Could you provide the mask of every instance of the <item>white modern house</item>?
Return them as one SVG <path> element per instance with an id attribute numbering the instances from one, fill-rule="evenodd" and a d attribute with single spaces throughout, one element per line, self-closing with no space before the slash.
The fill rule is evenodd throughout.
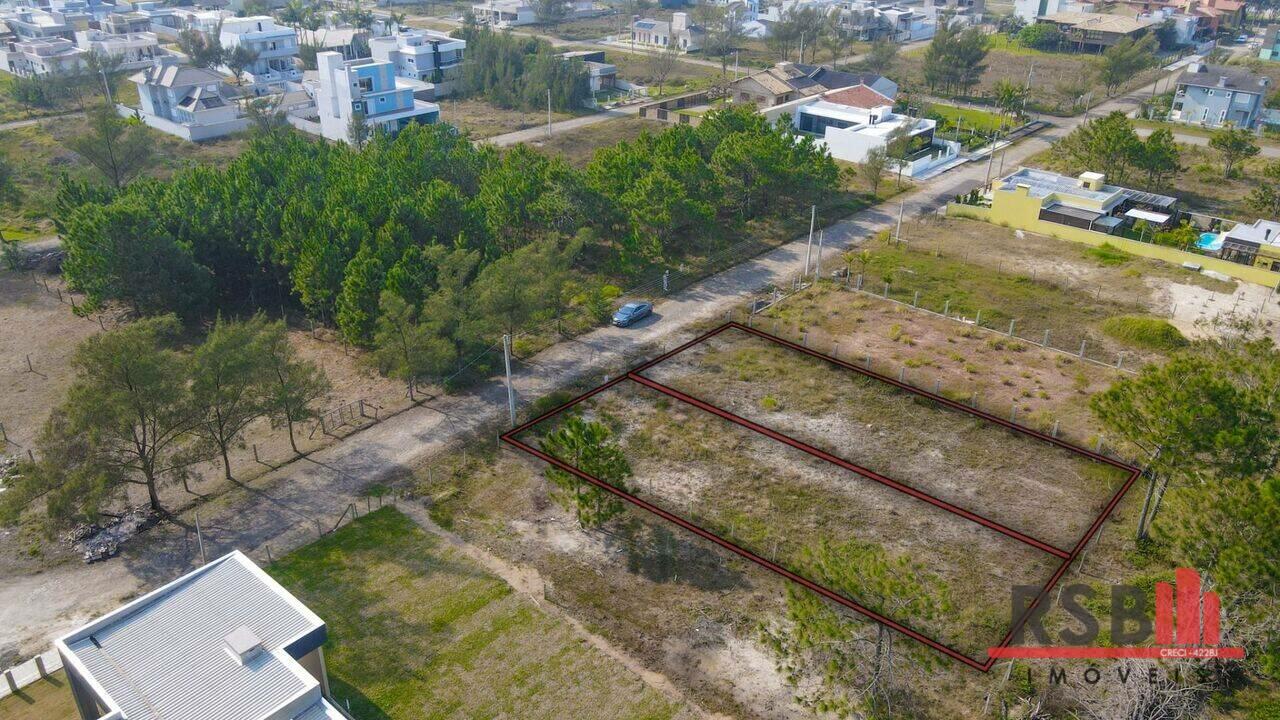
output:
<path id="1" fill-rule="evenodd" d="M 815 138 L 835 159 L 853 163 L 864 162 L 871 151 L 878 148 L 885 149 L 898 134 L 905 133 L 909 141 L 908 153 L 903 163 L 902 173 L 910 177 L 919 177 L 957 160 L 960 148 L 960 143 L 935 137 L 936 120 L 917 118 L 893 112 L 893 100 L 865 85 L 859 85 L 804 98 L 763 110 L 764 117 L 775 122 L 786 115 L 796 129 Z"/>
<path id="2" fill-rule="evenodd" d="M 699 26 L 690 23 L 688 14 L 684 12 L 675 12 L 669 22 L 648 18 L 642 18 L 634 21 L 631 25 L 631 44 L 658 49 L 674 47 L 681 52 L 700 51 L 705 40 L 705 30 Z"/>
<path id="3" fill-rule="evenodd" d="M 0 61 L 6 71 L 12 74 L 25 77 L 69 73 L 82 67 L 85 52 L 72 41 L 62 37 L 48 37 L 26 39 L 11 43 L 0 55 Z"/>
<path id="4" fill-rule="evenodd" d="M 351 129 L 354 118 L 360 117 L 369 128 L 395 133 L 412 123 L 431 124 L 439 121 L 440 105 L 415 98 L 415 92 L 429 91 L 422 83 L 406 78 L 397 77 L 390 62 L 370 58 L 350 61 L 335 52 L 317 53 L 318 79 L 314 92 L 321 136 L 334 141 L 352 142 Z"/>
<path id="5" fill-rule="evenodd" d="M 535 24 L 538 20 L 534 5 L 527 0 L 488 0 L 472 5 L 472 11 L 478 22 L 501 28 Z M 570 0 L 568 13 L 566 19 L 579 19 L 601 15 L 608 11 L 595 5 L 594 0 Z"/>
<path id="6" fill-rule="evenodd" d="M 1035 23 L 1037 18 L 1062 13 L 1087 13 L 1094 12 L 1097 7 L 1095 3 L 1089 0 L 1014 0 L 1014 14 L 1029 24 Z"/>
<path id="7" fill-rule="evenodd" d="M 125 34 L 112 34 L 97 30 L 89 30 L 76 32 L 76 45 L 83 51 L 119 58 L 121 70 L 139 69 L 151 66 L 157 57 L 166 54 L 155 34 L 150 32 L 144 32 Z"/>
<path id="8" fill-rule="evenodd" d="M 89 17 L 85 15 L 77 15 L 31 7 L 22 6 L 0 16 L 0 21 L 4 22 L 19 40 L 62 38 L 73 41 L 76 29 L 87 29 Z"/>
<path id="9" fill-rule="evenodd" d="M 237 47 L 245 47 L 256 53 L 256 58 L 245 71 L 245 83 L 259 94 L 273 89 L 283 89 L 284 83 L 301 81 L 302 74 L 296 62 L 299 49 L 297 32 L 292 28 L 277 25 L 271 16 L 252 16 L 240 18 L 224 18 L 221 24 L 219 39 L 224 50 L 229 51 Z M 223 71 L 230 72 L 225 66 Z"/>
<path id="10" fill-rule="evenodd" d="M 371 56 L 376 60 L 390 63 L 396 76 L 431 84 L 434 88 L 433 98 L 451 94 L 463 61 L 466 44 L 464 40 L 453 38 L 446 34 L 430 30 L 406 29 L 391 35 L 373 38 L 369 42 Z"/>
<path id="11" fill-rule="evenodd" d="M 321 619 L 238 550 L 220 558 L 56 640 L 75 704 L 82 720 L 345 720 L 345 716 L 329 702 L 329 688 L 322 646 L 327 638 L 327 627 Z"/>
<path id="12" fill-rule="evenodd" d="M 211 139 L 246 129 L 250 121 L 244 117 L 222 75 L 210 69 L 175 64 L 173 56 L 160 56 L 152 67 L 131 76 L 130 80 L 138 85 L 139 107 L 135 114 L 147 125 L 167 133 L 192 141 Z"/>

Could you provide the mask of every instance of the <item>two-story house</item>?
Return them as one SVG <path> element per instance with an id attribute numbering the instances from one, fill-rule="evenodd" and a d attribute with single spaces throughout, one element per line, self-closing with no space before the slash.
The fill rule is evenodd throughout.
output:
<path id="1" fill-rule="evenodd" d="M 153 66 L 129 78 L 138 85 L 139 101 L 138 116 L 146 125 L 188 140 L 204 140 L 240 131 L 248 127 L 249 121 L 243 117 L 222 75 L 210 69 L 176 64 L 173 55 L 159 56 Z"/>
<path id="2" fill-rule="evenodd" d="M 148 67 L 154 63 L 156 57 L 166 54 L 155 34 L 150 32 L 142 32 L 123 34 L 111 34 L 96 29 L 76 32 L 76 44 L 81 50 L 119 59 L 119 70 L 130 70 Z"/>
<path id="3" fill-rule="evenodd" d="M 1253 129 L 1259 124 L 1265 107 L 1265 97 L 1271 89 L 1269 77 L 1254 74 L 1243 68 L 1232 66 L 1211 65 L 1197 62 L 1189 65 L 1177 78 L 1175 94 L 1169 118 L 1173 121 L 1210 127 L 1232 126 Z"/>
<path id="4" fill-rule="evenodd" d="M 242 18 L 227 18 L 222 22 L 219 40 L 224 50 L 229 52 L 238 47 L 245 47 L 257 56 L 244 71 L 244 81 L 256 93 L 263 93 L 274 87 L 280 90 L 286 82 L 296 82 L 301 80 L 302 74 L 296 63 L 299 47 L 297 33 L 294 29 L 277 25 L 272 17 L 266 16 L 251 16 Z M 224 65 L 224 71 L 231 72 Z"/>
<path id="5" fill-rule="evenodd" d="M 338 52 L 322 52 L 317 54 L 318 82 L 315 92 L 316 105 L 322 135 L 329 140 L 352 142 L 351 130 L 357 119 L 372 129 L 379 129 L 394 133 L 412 123 L 430 124 L 438 122 L 440 105 L 415 98 L 415 89 L 421 87 L 421 83 L 405 78 L 397 79 L 394 66 L 389 62 L 372 58 L 345 60 Z"/>
<path id="6" fill-rule="evenodd" d="M 76 29 L 88 29 L 88 16 L 75 17 L 58 12 L 28 7 L 19 7 L 14 12 L 5 14 L 0 17 L 19 40 L 62 38 L 73 42 Z"/>
<path id="7" fill-rule="evenodd" d="M 106 33 L 118 35 L 151 32 L 151 20 L 148 16 L 135 12 L 118 12 L 107 15 L 100 23 L 100 29 Z"/>
<path id="8" fill-rule="evenodd" d="M 79 69 L 83 64 L 84 51 L 73 42 L 62 37 L 24 39 L 12 43 L 1 54 L 4 69 L 15 75 L 26 77 L 68 73 Z"/>
<path id="9" fill-rule="evenodd" d="M 453 38 L 446 34 L 428 30 L 406 29 L 395 34 L 371 39 L 369 45 L 371 56 L 376 60 L 391 63 L 396 76 L 407 78 L 434 85 L 434 98 L 451 94 L 461 68 L 466 44 L 464 40 Z"/>

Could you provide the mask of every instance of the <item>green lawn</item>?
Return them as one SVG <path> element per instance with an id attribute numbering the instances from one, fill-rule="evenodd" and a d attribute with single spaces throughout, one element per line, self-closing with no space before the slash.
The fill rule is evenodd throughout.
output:
<path id="1" fill-rule="evenodd" d="M 9 695 L 0 700 L 0 717 L 4 720 L 78 720 L 79 716 L 77 711 L 64 673 L 60 671 L 47 678 L 21 689 L 16 695 Z"/>
<path id="2" fill-rule="evenodd" d="M 997 113 L 974 108 L 961 107 L 937 103 L 929 105 L 929 114 L 941 116 L 947 123 L 947 127 L 954 128 L 959 120 L 961 124 L 961 129 L 975 129 L 981 132 L 989 133 L 1010 124 L 1010 119 Z"/>
<path id="3" fill-rule="evenodd" d="M 614 718 L 671 719 L 681 710 L 619 665 L 585 643 L 564 621 L 549 615 L 457 551 L 421 530 L 411 519 L 388 506 L 276 562 L 268 570 L 328 623 L 329 637 L 325 652 L 333 694 L 360 720 L 472 718 Z"/>

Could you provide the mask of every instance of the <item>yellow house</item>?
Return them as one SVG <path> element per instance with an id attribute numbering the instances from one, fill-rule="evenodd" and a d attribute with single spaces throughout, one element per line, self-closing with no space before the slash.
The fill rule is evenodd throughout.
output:
<path id="1" fill-rule="evenodd" d="M 1177 222 L 1179 215 L 1175 198 L 1107 184 L 1102 173 L 1083 173 L 1075 178 L 1037 169 L 1023 168 L 991 183 L 983 195 L 991 204 L 949 203 L 947 215 L 981 220 L 1038 234 L 1095 246 L 1106 244 L 1138 256 L 1158 259 L 1190 269 L 1209 271 L 1269 287 L 1280 285 L 1280 224 L 1261 220 L 1251 226 L 1241 224 L 1222 234 L 1221 257 L 1194 253 L 1125 237 L 1121 231 L 1139 219 L 1156 226 L 1168 226 Z"/>
<path id="2" fill-rule="evenodd" d="M 1023 168 L 993 183 L 991 189 L 991 221 L 1041 233 L 1040 223 L 1047 223 L 1073 227 L 1106 234 L 1112 234 L 1140 219 L 1156 225 L 1166 225 L 1176 218 L 1176 198 L 1107 184 L 1103 174 L 1092 172 L 1082 173 L 1077 179 L 1038 169 Z"/>

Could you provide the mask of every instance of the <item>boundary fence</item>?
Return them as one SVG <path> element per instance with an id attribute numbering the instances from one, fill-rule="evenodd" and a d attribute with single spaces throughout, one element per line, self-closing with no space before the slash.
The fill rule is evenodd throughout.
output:
<path id="1" fill-rule="evenodd" d="M 622 382 L 636 382 L 761 433 L 773 439 L 892 487 L 1049 552 L 1063 560 L 1036 598 L 1014 623 L 999 645 L 1007 645 L 1033 611 L 1050 593 L 1075 560 L 1083 551 L 1143 471 L 1138 468 L 1085 449 L 1058 438 L 988 414 L 949 399 L 847 362 L 735 322 L 729 321 L 643 364 L 503 433 L 501 439 L 512 446 L 583 480 L 679 527 L 833 601 L 983 672 L 988 672 L 997 660 L 989 657 L 985 663 L 854 601 L 724 537 L 720 533 L 667 510 L 643 499 L 632 492 L 619 488 L 520 440 L 516 437 L 534 426 Z M 640 373 L 703 342 L 730 328 L 738 328 L 803 353 L 822 358 L 839 366 L 911 392 L 941 404 L 1126 471 L 1129 476 L 1069 553 L 1019 534 L 968 511 L 953 507 L 934 497 L 907 488 L 833 456 L 652 381 Z M 687 517 L 694 516 L 690 507 Z"/>

